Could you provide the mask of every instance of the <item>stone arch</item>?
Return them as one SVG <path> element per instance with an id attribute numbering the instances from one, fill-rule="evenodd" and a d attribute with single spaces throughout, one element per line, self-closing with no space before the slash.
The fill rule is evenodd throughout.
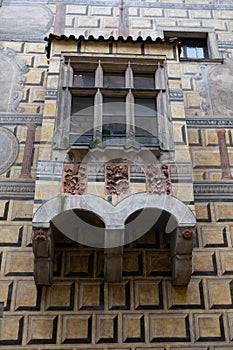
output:
<path id="1" fill-rule="evenodd" d="M 33 219 L 33 226 L 38 227 L 48 227 L 51 220 L 57 215 L 67 210 L 77 209 L 88 210 L 94 213 L 102 219 L 108 229 L 110 227 L 115 228 L 124 227 L 124 223 L 129 215 L 138 210 L 148 208 L 155 208 L 161 210 L 165 210 L 173 216 L 177 222 L 178 227 L 186 226 L 193 227 L 196 225 L 196 220 L 194 215 L 190 209 L 181 201 L 174 196 L 166 195 L 161 195 L 142 193 L 135 193 L 120 201 L 116 206 L 114 206 L 102 198 L 95 195 L 90 194 L 79 196 L 72 196 L 60 195 L 44 203 L 36 212 Z"/>
<path id="2" fill-rule="evenodd" d="M 91 194 L 76 196 L 72 196 L 60 195 L 44 203 L 36 212 L 33 219 L 33 249 L 35 257 L 35 279 L 37 284 L 51 284 L 52 278 L 52 257 L 54 246 L 54 238 L 49 224 L 63 213 L 70 213 L 75 216 L 75 211 L 79 210 L 93 213 L 97 217 L 103 222 L 104 230 L 103 235 L 104 239 L 94 245 L 105 249 L 105 279 L 109 282 L 117 281 L 121 280 L 122 275 L 123 247 L 125 243 L 125 226 L 130 215 L 138 211 L 142 211 L 152 210 L 156 215 L 152 219 L 153 224 L 165 211 L 167 214 L 167 219 L 165 232 L 171 235 L 170 253 L 172 264 L 172 280 L 174 285 L 187 285 L 190 279 L 192 270 L 192 253 L 194 242 L 194 230 L 196 222 L 195 218 L 191 210 L 183 203 L 175 197 L 167 195 L 158 195 L 143 193 L 138 193 L 127 197 L 114 206 L 102 198 Z M 87 240 L 91 238 L 87 235 L 82 235 L 83 239 L 82 244 L 91 245 Z M 143 222 L 142 229 L 142 236 L 146 229 Z M 96 236 L 92 235 L 91 239 Z"/>

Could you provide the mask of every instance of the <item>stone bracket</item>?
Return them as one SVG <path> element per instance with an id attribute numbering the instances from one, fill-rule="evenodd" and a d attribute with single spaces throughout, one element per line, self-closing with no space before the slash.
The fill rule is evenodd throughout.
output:
<path id="1" fill-rule="evenodd" d="M 104 262 L 104 277 L 105 281 L 110 282 L 119 282 L 122 280 L 123 262 L 123 257 L 124 235 L 124 229 L 110 228 L 112 229 L 106 229 L 105 234 L 105 239 Z"/>
<path id="2" fill-rule="evenodd" d="M 34 273 L 35 283 L 38 285 L 51 285 L 52 281 L 53 269 L 54 245 L 54 240 L 50 228 L 34 227 L 33 226 L 32 245 L 33 251 L 35 259 L 34 260 Z"/>
<path id="3" fill-rule="evenodd" d="M 180 286 L 187 286 L 191 278 L 192 270 L 192 252 L 194 245 L 194 227 L 179 227 L 172 233 L 170 245 L 170 249 L 172 268 L 172 281 L 173 285 Z"/>

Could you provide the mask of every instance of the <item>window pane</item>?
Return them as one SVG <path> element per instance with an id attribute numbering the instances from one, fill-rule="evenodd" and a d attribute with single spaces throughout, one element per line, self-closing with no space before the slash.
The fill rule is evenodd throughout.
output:
<path id="1" fill-rule="evenodd" d="M 139 89 L 154 89 L 155 87 L 155 80 L 154 75 L 153 73 L 149 74 L 141 74 L 135 73 L 134 76 L 134 88 Z"/>
<path id="2" fill-rule="evenodd" d="M 90 131 L 93 127 L 93 117 L 88 116 L 84 116 L 73 115 L 71 118 L 70 129 L 71 133 L 79 134 L 81 135 L 85 133 L 90 133 Z"/>
<path id="3" fill-rule="evenodd" d="M 135 100 L 135 129 L 136 137 L 147 137 L 152 140 L 155 137 L 157 137 L 157 125 L 156 110 L 156 106 L 155 99 L 137 98 Z"/>
<path id="4" fill-rule="evenodd" d="M 103 101 L 103 115 L 106 116 L 110 116 L 114 117 L 123 116 L 125 115 L 125 100 L 124 98 L 112 97 L 105 97 Z"/>
<path id="5" fill-rule="evenodd" d="M 71 115 L 77 114 L 78 115 L 93 116 L 94 114 L 94 97 L 92 96 L 73 96 L 72 101 Z"/>
<path id="6" fill-rule="evenodd" d="M 198 47 L 196 49 L 196 57 L 199 58 L 204 58 L 205 56 L 204 52 L 204 48 Z"/>
<path id="7" fill-rule="evenodd" d="M 95 85 L 94 76 L 94 72 L 80 72 L 76 71 L 74 74 L 73 81 L 73 86 L 76 87 L 92 87 Z"/>
<path id="8" fill-rule="evenodd" d="M 105 71 L 104 76 L 104 87 L 107 88 L 124 88 L 125 86 L 125 77 L 123 73 L 106 73 Z"/>
<path id="9" fill-rule="evenodd" d="M 105 123 L 105 119 L 103 124 L 102 131 L 102 135 L 106 137 L 124 137 L 126 133 L 126 127 L 125 123 Z"/>
<path id="10" fill-rule="evenodd" d="M 135 98 L 135 115 L 138 116 L 146 117 L 147 116 L 152 116 L 150 117 L 156 116 L 156 106 L 155 99 L 139 98 Z"/>
<path id="11" fill-rule="evenodd" d="M 195 47 L 186 47 L 187 57 L 188 58 L 197 58 L 196 49 Z"/>

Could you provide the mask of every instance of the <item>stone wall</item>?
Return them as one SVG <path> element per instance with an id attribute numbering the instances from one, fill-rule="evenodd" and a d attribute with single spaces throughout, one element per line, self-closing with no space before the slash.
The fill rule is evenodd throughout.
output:
<path id="1" fill-rule="evenodd" d="M 0 347 L 4 349 L 67 349 L 71 350 L 92 349 L 139 350 L 144 349 L 173 350 L 194 348 L 200 350 L 231 350 L 233 337 L 232 318 L 233 255 L 232 178 L 233 147 L 232 138 L 232 69 L 233 51 L 232 28 L 233 4 L 228 0 L 119 1 L 45 0 L 37 1 L 3 0 L 0 10 L 0 178 L 0 302 L 4 302 Z M 211 60 L 179 62 L 178 57 L 169 51 L 168 60 L 168 75 L 175 141 L 175 163 L 179 165 L 180 183 L 173 170 L 173 189 L 176 195 L 196 212 L 197 224 L 196 240 L 193 255 L 193 273 L 188 287 L 174 287 L 171 283 L 171 268 L 168 245 L 161 233 L 153 230 L 136 242 L 128 244 L 123 251 L 123 282 L 107 284 L 103 280 L 103 266 L 104 254 L 102 250 L 80 245 L 62 237 L 57 240 L 54 262 L 54 281 L 51 287 L 36 287 L 33 276 L 33 256 L 31 244 L 32 222 L 34 211 L 46 201 L 61 192 L 61 173 L 57 161 L 51 158 L 59 76 L 60 56 L 61 51 L 77 51 L 77 42 L 67 41 L 52 46 L 50 63 L 46 57 L 46 44 L 43 38 L 51 33 L 79 36 L 132 36 L 135 40 L 138 36 L 155 38 L 162 35 L 166 28 L 175 32 L 183 28 L 195 31 L 213 33 L 218 56 Z M 122 45 L 114 42 L 112 50 L 116 53 L 141 54 L 141 44 Z M 90 43 L 81 43 L 80 52 L 103 52 L 103 46 Z M 192 166 L 193 184 L 187 176 L 187 164 Z M 153 46 L 145 44 L 145 54 L 153 54 Z M 142 189 L 141 185 L 135 185 L 134 190 L 139 193 Z M 168 54 L 167 48 L 164 52 L 161 45 L 160 54 Z M 105 198 L 103 190 L 99 189 L 101 196 Z M 90 194 L 94 191 L 90 185 Z"/>

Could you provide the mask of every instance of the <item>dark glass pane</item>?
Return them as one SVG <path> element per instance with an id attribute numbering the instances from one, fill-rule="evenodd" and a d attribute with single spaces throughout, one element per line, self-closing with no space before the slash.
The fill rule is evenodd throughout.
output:
<path id="1" fill-rule="evenodd" d="M 108 124 L 104 123 L 102 127 L 102 135 L 108 137 L 124 137 L 126 133 L 126 125 L 122 123 L 112 123 Z"/>
<path id="2" fill-rule="evenodd" d="M 157 137 L 157 127 L 156 108 L 156 104 L 155 99 L 137 98 L 135 100 L 135 129 L 136 137 L 150 138 L 152 140 L 153 137 Z M 145 139 L 143 142 L 145 143 Z"/>
<path id="3" fill-rule="evenodd" d="M 108 145 L 117 145 L 117 146 L 121 145 L 125 145 L 126 135 L 126 127 L 125 123 L 111 123 L 107 124 L 105 122 L 102 128 L 102 141 Z"/>
<path id="4" fill-rule="evenodd" d="M 153 73 L 149 74 L 143 74 L 135 73 L 134 76 L 134 88 L 137 89 L 154 89 L 155 87 L 155 82 L 154 75 Z"/>
<path id="5" fill-rule="evenodd" d="M 94 76 L 94 72 L 80 72 L 76 71 L 74 74 L 73 81 L 73 86 L 76 87 L 93 87 L 95 84 Z"/>
<path id="6" fill-rule="evenodd" d="M 123 73 L 104 73 L 104 87 L 107 88 L 124 88 L 125 86 L 125 77 Z"/>
<path id="7" fill-rule="evenodd" d="M 72 101 L 71 114 L 85 115 L 92 116 L 94 115 L 94 97 L 92 96 L 73 96 Z"/>
<path id="8" fill-rule="evenodd" d="M 72 135 L 71 141 L 72 141 L 71 143 L 75 145 L 87 145 L 91 147 L 93 147 L 93 130 L 91 133 L 91 131 L 88 133 L 86 133 L 82 135 Z"/>
<path id="9" fill-rule="evenodd" d="M 155 99 L 147 98 L 135 98 L 135 116 L 139 116 L 146 117 L 150 116 L 152 117 L 156 115 L 156 104 Z"/>
<path id="10" fill-rule="evenodd" d="M 79 115 L 75 114 L 71 116 L 70 127 L 70 131 L 73 133 L 83 134 L 84 133 L 91 129 L 93 127 L 93 123 L 94 121 L 93 116 L 83 115 Z"/>
<path id="11" fill-rule="evenodd" d="M 103 101 L 103 116 L 113 116 L 111 117 L 124 116 L 125 114 L 125 100 L 124 98 L 110 97 L 105 97 Z"/>

